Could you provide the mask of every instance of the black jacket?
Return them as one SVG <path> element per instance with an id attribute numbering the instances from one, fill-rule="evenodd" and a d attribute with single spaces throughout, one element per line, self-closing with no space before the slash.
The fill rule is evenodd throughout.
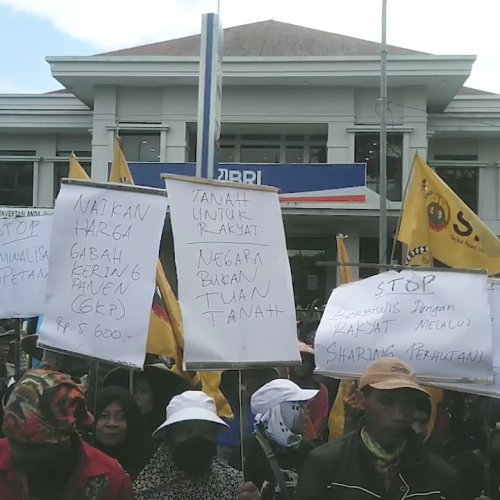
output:
<path id="1" fill-rule="evenodd" d="M 399 472 L 392 482 L 390 490 L 386 491 L 382 477 L 375 471 L 371 455 L 364 445 L 358 431 L 347 435 L 340 439 L 322 446 L 311 452 L 300 477 L 295 500 L 372 500 L 376 499 L 387 500 L 458 500 L 457 475 L 445 462 L 428 452 L 418 438 L 412 434 L 401 457 Z"/>

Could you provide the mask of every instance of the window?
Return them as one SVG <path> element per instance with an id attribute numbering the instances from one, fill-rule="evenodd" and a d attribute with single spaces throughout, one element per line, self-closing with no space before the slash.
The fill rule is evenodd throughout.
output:
<path id="1" fill-rule="evenodd" d="M 126 159 L 131 162 L 160 162 L 160 132 L 143 132 L 145 133 L 134 131 L 128 132 L 120 132 L 120 136 L 122 140 L 121 146 Z"/>
<path id="2" fill-rule="evenodd" d="M 304 147 L 302 146 L 287 146 L 286 149 L 286 163 L 304 163 Z"/>
<path id="3" fill-rule="evenodd" d="M 242 145 L 241 150 L 240 159 L 242 163 L 280 163 L 280 148 L 279 144 L 275 146 L 273 145 Z"/>
<path id="4" fill-rule="evenodd" d="M 355 136 L 355 162 L 367 162 L 367 186 L 374 191 L 379 192 L 379 169 L 380 147 L 380 139 L 378 133 L 357 133 Z M 402 163 L 403 133 L 389 133 L 387 136 L 387 196 L 390 201 L 402 201 Z"/>
<path id="5" fill-rule="evenodd" d="M 310 148 L 310 158 L 309 162 L 312 163 L 326 163 L 327 159 L 327 150 L 326 146 L 317 146 L 311 145 Z"/>
<path id="6" fill-rule="evenodd" d="M 33 176 L 34 166 L 33 161 L 21 160 L 2 160 L 1 156 L 20 157 L 26 157 L 35 156 L 36 151 L 0 151 L 0 205 L 15 206 L 33 206 Z"/>
<path id="7" fill-rule="evenodd" d="M 472 210 L 477 214 L 478 206 L 479 180 L 479 169 L 467 162 L 474 162 L 478 160 L 477 154 L 435 154 L 433 159 L 437 162 L 447 162 L 447 165 L 435 165 L 435 171 L 466 204 Z"/>
<path id="8" fill-rule="evenodd" d="M 359 263 L 375 264 L 379 263 L 379 237 L 359 237 Z M 373 267 L 359 267 L 359 279 L 363 279 L 375 275 L 379 273 L 380 269 Z M 394 240 L 392 239 L 387 239 L 387 252 L 388 256 L 391 256 L 393 248 Z M 401 244 L 396 243 L 394 254 L 394 258 L 398 258 L 401 254 Z"/>
<path id="9" fill-rule="evenodd" d="M 68 161 L 54 162 L 54 198 L 56 198 L 60 190 L 61 182 L 62 178 L 67 178 L 69 174 L 69 157 L 72 151 L 59 151 L 56 153 L 57 157 L 65 158 Z M 91 151 L 73 151 L 77 158 L 80 164 L 84 169 L 89 176 L 91 175 L 91 162 L 82 160 L 81 158 L 90 158 L 92 154 Z"/>

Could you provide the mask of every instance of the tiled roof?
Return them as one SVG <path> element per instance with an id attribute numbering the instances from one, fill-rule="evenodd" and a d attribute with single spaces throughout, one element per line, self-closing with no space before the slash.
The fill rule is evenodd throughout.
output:
<path id="1" fill-rule="evenodd" d="M 337 56 L 376 56 L 380 54 L 380 44 L 375 42 L 271 20 L 259 22 L 224 29 L 224 56 L 258 57 Z M 156 55 L 175 56 L 199 56 L 200 50 L 200 35 L 186 37 L 104 53 L 99 55 L 128 56 L 152 56 Z M 393 46 L 388 46 L 388 53 L 394 55 L 415 55 L 424 53 Z"/>

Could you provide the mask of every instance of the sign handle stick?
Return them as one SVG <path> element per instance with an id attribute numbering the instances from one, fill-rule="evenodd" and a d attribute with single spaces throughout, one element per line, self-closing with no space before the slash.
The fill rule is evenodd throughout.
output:
<path id="1" fill-rule="evenodd" d="M 22 320 L 20 317 L 19 320 L 15 322 L 16 327 L 15 328 L 14 352 L 15 380 L 19 380 L 21 373 L 21 358 L 22 354 L 21 345 Z"/>
<path id="2" fill-rule="evenodd" d="M 243 476 L 243 480 L 245 481 L 244 453 L 244 444 L 246 432 L 246 428 L 247 416 L 245 409 L 244 400 L 244 390 L 242 382 L 242 369 L 238 370 L 239 377 L 239 381 L 238 385 L 239 389 L 239 405 L 240 427 L 240 451 L 242 472 Z"/>
<path id="3" fill-rule="evenodd" d="M 129 369 L 129 391 L 133 396 L 134 392 L 134 371 L 133 369 Z"/>
<path id="4" fill-rule="evenodd" d="M 97 390 L 98 386 L 98 382 L 99 362 L 93 359 L 90 364 L 89 372 L 88 376 L 87 399 L 87 406 L 95 417 L 96 410 Z M 96 444 L 95 443 L 95 433 L 92 434 L 92 445 Z"/>

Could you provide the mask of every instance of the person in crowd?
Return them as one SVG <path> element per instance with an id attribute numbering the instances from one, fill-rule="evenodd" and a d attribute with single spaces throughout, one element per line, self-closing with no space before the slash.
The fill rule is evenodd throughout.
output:
<path id="1" fill-rule="evenodd" d="M 220 388 L 230 405 L 234 415 L 234 419 L 223 419 L 229 428 L 225 431 L 218 434 L 217 440 L 218 450 L 218 456 L 231 466 L 240 470 L 242 469 L 241 452 L 240 392 L 239 372 L 235 370 L 229 370 L 222 373 Z M 255 418 L 250 409 L 250 400 L 252 395 L 261 387 L 265 384 L 279 377 L 277 370 L 271 367 L 265 367 L 258 369 L 249 369 L 241 371 L 242 384 L 241 391 L 243 412 L 246 417 L 244 436 L 250 436 L 254 430 L 254 424 Z"/>
<path id="2" fill-rule="evenodd" d="M 90 427 L 94 419 L 87 410 L 83 393 L 79 386 L 65 374 L 44 370 L 31 370 L 16 384 L 5 409 L 3 428 L 6 439 L 0 439 L 0 499 L 5 500 L 25 500 L 29 499 L 44 500 L 132 500 L 132 490 L 129 478 L 118 462 L 81 440 L 77 433 Z"/>
<path id="3" fill-rule="evenodd" d="M 418 384 L 414 371 L 405 363 L 395 358 L 382 358 L 368 365 L 360 380 L 358 396 L 364 415 L 357 430 L 337 440 L 324 445 L 312 451 L 299 479 L 296 500 L 324 500 L 333 498 L 337 500 L 382 498 L 387 500 L 420 497 L 430 500 L 456 500 L 460 497 L 458 491 L 458 478 L 454 470 L 443 461 L 426 450 L 421 438 L 417 437 L 412 430 L 419 401 L 429 394 Z"/>
<path id="4" fill-rule="evenodd" d="M 143 424 L 139 408 L 132 394 L 123 388 L 117 387 L 106 387 L 97 393 L 94 429 L 94 446 L 117 460 L 133 481 L 149 459 L 144 446 L 145 438 Z"/>
<path id="5" fill-rule="evenodd" d="M 251 397 L 251 410 L 255 415 L 255 433 L 245 443 L 244 471 L 246 479 L 255 484 L 261 491 L 263 500 L 280 500 L 291 498 L 295 491 L 300 471 L 310 451 L 314 448 L 313 444 L 303 439 L 302 435 L 307 414 L 307 403 L 319 394 L 317 389 L 303 389 L 293 382 L 286 379 L 277 379 L 266 384 Z"/>
<path id="6" fill-rule="evenodd" d="M 316 444 L 321 444 L 324 439 L 329 411 L 329 400 L 328 391 L 326 387 L 318 381 L 314 374 L 315 365 L 314 350 L 311 346 L 303 342 L 299 342 L 299 346 L 302 362 L 301 366 L 295 367 L 291 367 L 290 374 L 290 379 L 303 389 L 313 389 L 318 391 L 317 396 L 307 402 L 308 414 L 306 421 L 304 433 L 304 438 Z"/>
<path id="7" fill-rule="evenodd" d="M 156 436 L 162 438 L 162 442 L 154 456 L 135 481 L 134 488 L 135 500 L 236 500 L 242 480 L 242 474 L 216 458 L 216 435 L 228 426 L 218 417 L 214 400 L 200 391 L 187 391 L 172 399 L 166 410 L 166 419 L 155 432 Z"/>
<path id="8" fill-rule="evenodd" d="M 468 394 L 449 391 L 445 391 L 443 402 L 438 406 L 436 424 L 434 430 L 426 442 L 426 447 L 438 456 L 442 458 L 456 470 L 460 481 L 460 488 L 463 499 L 470 500 L 479 496 L 485 487 L 484 464 L 485 460 L 480 449 L 481 438 L 477 435 L 486 417 L 482 415 L 474 415 L 474 409 L 481 405 L 475 404 L 482 402 L 478 398 Z"/>
<path id="9" fill-rule="evenodd" d="M 134 372 L 132 392 L 139 407 L 143 420 L 146 431 L 150 436 L 158 426 L 163 422 L 165 413 L 165 408 L 174 396 L 192 388 L 190 382 L 181 376 L 173 372 L 162 363 L 154 363 L 149 365 L 146 365 L 143 372 Z M 129 371 L 122 368 L 118 368 L 109 372 L 104 379 L 103 386 L 117 386 L 130 390 L 129 385 Z"/>

